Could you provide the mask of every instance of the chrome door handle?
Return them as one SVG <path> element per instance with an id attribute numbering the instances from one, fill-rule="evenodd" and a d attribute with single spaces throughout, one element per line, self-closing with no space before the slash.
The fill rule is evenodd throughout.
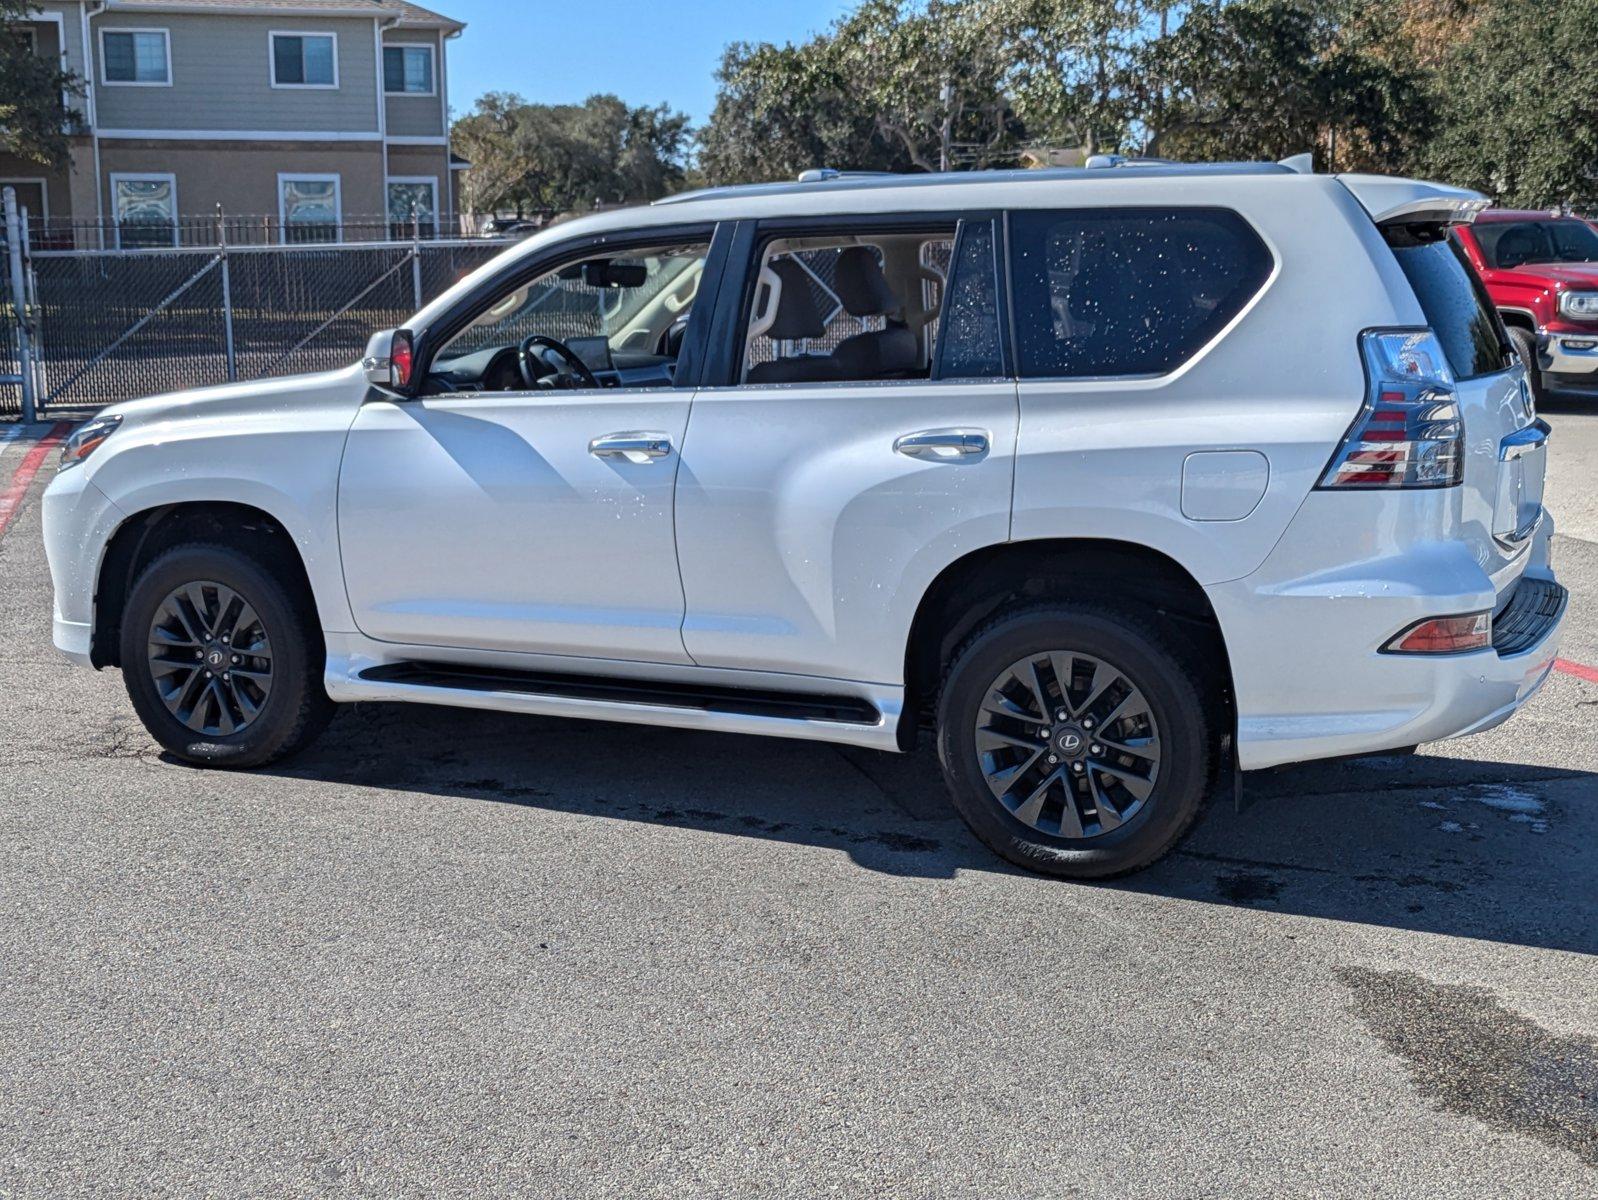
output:
<path id="1" fill-rule="evenodd" d="M 589 443 L 589 452 L 598 458 L 624 458 L 628 461 L 637 464 L 647 463 L 670 454 L 673 446 L 668 434 L 657 432 L 619 432 L 595 438 Z"/>
<path id="2" fill-rule="evenodd" d="M 1544 447 L 1552 431 L 1550 425 L 1539 417 L 1534 423 L 1508 435 L 1501 441 L 1499 455 L 1501 461 L 1507 462 L 1521 457 L 1534 450 Z"/>
<path id="3" fill-rule="evenodd" d="M 986 431 L 967 429 L 939 429 L 921 431 L 900 436 L 894 443 L 894 451 L 908 456 L 927 459 L 950 459 L 985 454 L 989 449 L 989 439 Z"/>

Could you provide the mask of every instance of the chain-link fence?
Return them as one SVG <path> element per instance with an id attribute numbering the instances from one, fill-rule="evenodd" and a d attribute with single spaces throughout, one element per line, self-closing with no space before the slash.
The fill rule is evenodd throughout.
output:
<path id="1" fill-rule="evenodd" d="M 17 311 L 13 300 L 10 273 L 0 260 L 0 419 L 15 418 L 21 415 L 21 372 L 17 344 Z M 0 222 L 0 231 L 4 223 Z"/>
<path id="2" fill-rule="evenodd" d="M 374 331 L 400 325 L 414 312 L 512 242 L 478 239 L 302 246 L 257 246 L 91 252 L 39 251 L 32 256 L 36 282 L 35 327 L 44 403 L 57 405 L 93 405 L 204 385 L 337 368 L 358 360 Z"/>

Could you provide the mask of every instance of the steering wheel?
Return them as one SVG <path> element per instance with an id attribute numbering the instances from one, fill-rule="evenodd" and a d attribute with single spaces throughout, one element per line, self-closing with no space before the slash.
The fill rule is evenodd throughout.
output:
<path id="1" fill-rule="evenodd" d="M 589 367 L 567 346 L 556 338 L 534 334 L 527 337 L 521 342 L 518 353 L 518 365 L 524 381 L 529 388 L 558 387 L 556 382 L 543 382 L 550 377 L 534 374 L 533 363 L 535 349 L 550 351 L 563 362 L 569 370 L 569 375 L 577 380 L 579 386 L 598 389 L 599 383 Z M 538 355 L 539 361 L 552 366 L 544 355 Z"/>

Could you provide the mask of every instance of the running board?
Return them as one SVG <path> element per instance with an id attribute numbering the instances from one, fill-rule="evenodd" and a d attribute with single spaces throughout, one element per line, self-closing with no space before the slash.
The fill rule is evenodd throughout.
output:
<path id="1" fill-rule="evenodd" d="M 741 688 L 712 684 L 525 671 L 436 662 L 408 661 L 371 666 L 352 674 L 344 674 L 330 656 L 328 690 L 338 700 L 391 700 L 828 741 L 895 751 L 900 689 L 877 688 L 871 701 L 858 696 Z"/>

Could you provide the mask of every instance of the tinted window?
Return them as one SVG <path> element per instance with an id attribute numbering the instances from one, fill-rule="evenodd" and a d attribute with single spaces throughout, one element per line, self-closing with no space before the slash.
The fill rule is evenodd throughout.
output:
<path id="1" fill-rule="evenodd" d="M 949 297 L 944 318 L 943 348 L 939 368 L 940 377 L 946 379 L 999 377 L 1003 374 L 992 222 L 982 221 L 964 226 L 949 286 Z"/>
<path id="2" fill-rule="evenodd" d="M 1213 338 L 1262 287 L 1271 270 L 1271 256 L 1257 235 L 1239 215 L 1222 209 L 1192 208 L 1018 212 L 1011 217 L 1015 315 L 1022 375 L 1034 377 L 1147 375 L 1172 371 Z"/>
<path id="3" fill-rule="evenodd" d="M 1505 350 L 1500 336 L 1497 319 L 1475 275 L 1466 264 L 1460 251 L 1448 240 L 1394 248 L 1394 252 L 1419 301 L 1428 323 L 1441 343 L 1456 376 L 1465 379 L 1502 370 L 1505 366 Z"/>
<path id="4" fill-rule="evenodd" d="M 1550 220 L 1511 222 L 1488 221 L 1477 224 L 1473 230 L 1487 261 L 1494 268 L 1506 269 L 1529 263 L 1598 262 L 1598 233 L 1581 220 Z"/>

